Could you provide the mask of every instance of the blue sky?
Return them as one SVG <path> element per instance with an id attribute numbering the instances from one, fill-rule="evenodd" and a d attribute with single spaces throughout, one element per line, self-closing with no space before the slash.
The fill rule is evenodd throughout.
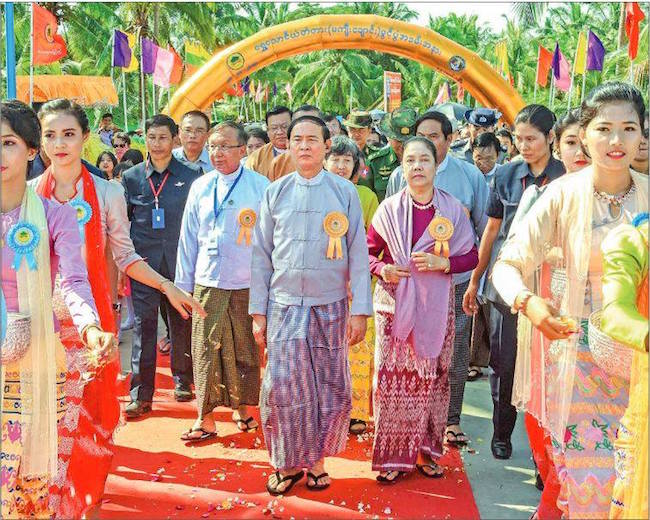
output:
<path id="1" fill-rule="evenodd" d="M 511 2 L 483 2 L 479 1 L 471 2 L 457 2 L 407 2 L 410 8 L 421 13 L 417 22 L 425 26 L 428 21 L 429 13 L 433 16 L 442 16 L 454 12 L 459 15 L 466 14 L 466 15 L 477 14 L 479 22 L 489 25 L 496 33 L 506 26 L 505 19 L 500 15 L 505 14 L 510 15 Z"/>

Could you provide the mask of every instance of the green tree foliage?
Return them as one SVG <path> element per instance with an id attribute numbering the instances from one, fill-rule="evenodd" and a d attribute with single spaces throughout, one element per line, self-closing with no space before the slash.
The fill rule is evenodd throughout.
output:
<path id="1" fill-rule="evenodd" d="M 162 47 L 172 46 L 182 55 L 185 41 L 202 44 L 210 53 L 248 37 L 265 28 L 319 14 L 371 14 L 414 23 L 417 18 L 417 4 L 390 2 L 341 2 L 334 4 L 317 4 L 305 2 L 282 3 L 124 2 L 46 2 L 41 4 L 58 17 L 69 55 L 61 62 L 36 68 L 36 74 L 111 75 L 111 34 L 117 29 L 152 38 Z M 586 90 L 607 79 L 634 80 L 645 94 L 648 89 L 648 21 L 642 22 L 638 56 L 632 64 L 627 57 L 627 39 L 619 32 L 621 2 L 591 3 L 514 2 L 503 30 L 498 32 L 479 22 L 477 16 L 451 13 L 442 17 L 428 17 L 429 28 L 475 52 L 488 62 L 495 63 L 494 44 L 504 38 L 507 42 L 509 64 L 515 86 L 527 102 L 548 102 L 548 89 L 539 88 L 534 99 L 538 44 L 552 51 L 557 41 L 568 61 L 573 64 L 579 32 L 590 28 L 599 36 L 608 52 L 603 72 L 587 73 Z M 365 50 L 329 51 L 314 52 L 282 60 L 252 74 L 251 79 L 269 87 L 269 96 L 254 107 L 258 120 L 268 105 L 314 103 L 331 112 L 345 114 L 352 107 L 374 108 L 381 107 L 383 92 L 383 70 L 402 72 L 404 102 L 420 110 L 427 109 L 433 104 L 439 88 L 446 78 L 430 68 L 397 56 Z M 15 3 L 15 31 L 18 74 L 29 74 L 29 4 Z M 141 118 L 141 90 L 139 73 L 126 74 L 127 109 L 131 128 Z M 245 97 L 246 111 L 240 98 L 226 96 L 214 105 L 216 117 L 236 117 L 247 112 L 253 118 L 253 99 Z M 117 68 L 114 73 L 120 96 L 120 106 L 114 109 L 117 123 L 123 126 L 122 79 Z M 144 96 L 148 115 L 152 111 L 150 78 L 146 80 Z M 156 89 L 158 107 L 166 104 L 169 94 L 166 89 Z M 556 109 L 566 104 L 566 94 L 558 91 L 555 103 Z M 579 99 L 582 77 L 577 75 L 574 100 Z M 289 99 L 285 90 L 286 83 L 292 84 L 293 100 Z M 4 61 L 4 38 L 0 38 L 0 50 Z M 107 107 L 96 107 L 96 116 Z M 278 92 L 273 98 L 272 91 L 274 83 Z M 647 4 L 640 4 L 647 14 Z M 3 84 L 6 69 L 2 67 Z"/>

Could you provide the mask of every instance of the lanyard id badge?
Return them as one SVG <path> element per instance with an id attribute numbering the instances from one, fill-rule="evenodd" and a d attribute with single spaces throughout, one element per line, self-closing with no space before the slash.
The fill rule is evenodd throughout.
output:
<path id="1" fill-rule="evenodd" d="M 165 229 L 165 215 L 164 208 L 159 208 L 159 196 L 169 176 L 169 172 L 167 172 L 160 185 L 158 189 L 156 190 L 150 177 L 148 179 L 150 187 L 154 196 L 154 200 L 155 208 L 152 209 L 152 229 Z"/>

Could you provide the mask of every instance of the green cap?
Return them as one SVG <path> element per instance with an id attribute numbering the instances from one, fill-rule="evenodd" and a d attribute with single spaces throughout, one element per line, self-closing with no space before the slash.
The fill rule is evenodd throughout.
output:
<path id="1" fill-rule="evenodd" d="M 415 110 L 409 107 L 399 107 L 392 112 L 384 115 L 379 124 L 379 129 L 386 137 L 404 142 L 415 135 L 415 127 L 417 119 L 417 114 Z"/>
<path id="2" fill-rule="evenodd" d="M 358 110 L 352 110 L 348 116 L 349 117 L 342 122 L 346 127 L 357 128 L 370 128 L 372 124 L 372 119 L 368 111 Z"/>

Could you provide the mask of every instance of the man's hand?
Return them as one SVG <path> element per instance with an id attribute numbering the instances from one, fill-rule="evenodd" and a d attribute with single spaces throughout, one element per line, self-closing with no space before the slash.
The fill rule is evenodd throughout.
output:
<path id="1" fill-rule="evenodd" d="M 476 298 L 478 290 L 478 285 L 471 280 L 463 297 L 462 307 L 466 315 L 473 315 L 477 313 L 479 306 Z"/>
<path id="2" fill-rule="evenodd" d="M 170 281 L 166 281 L 161 284 L 160 291 L 166 296 L 170 303 L 179 313 L 183 319 L 187 319 L 191 317 L 192 313 L 196 313 L 200 317 L 204 318 L 208 315 L 200 303 L 200 302 L 187 292 L 179 288 Z"/>
<path id="3" fill-rule="evenodd" d="M 256 314 L 251 316 L 253 321 L 252 327 L 253 335 L 256 342 L 262 348 L 266 349 L 266 336 L 267 320 L 265 315 Z"/>
<path id="4" fill-rule="evenodd" d="M 364 339 L 366 331 L 367 325 L 367 317 L 362 315 L 353 315 L 348 319 L 347 337 L 349 345 L 354 345 L 360 342 Z"/>

